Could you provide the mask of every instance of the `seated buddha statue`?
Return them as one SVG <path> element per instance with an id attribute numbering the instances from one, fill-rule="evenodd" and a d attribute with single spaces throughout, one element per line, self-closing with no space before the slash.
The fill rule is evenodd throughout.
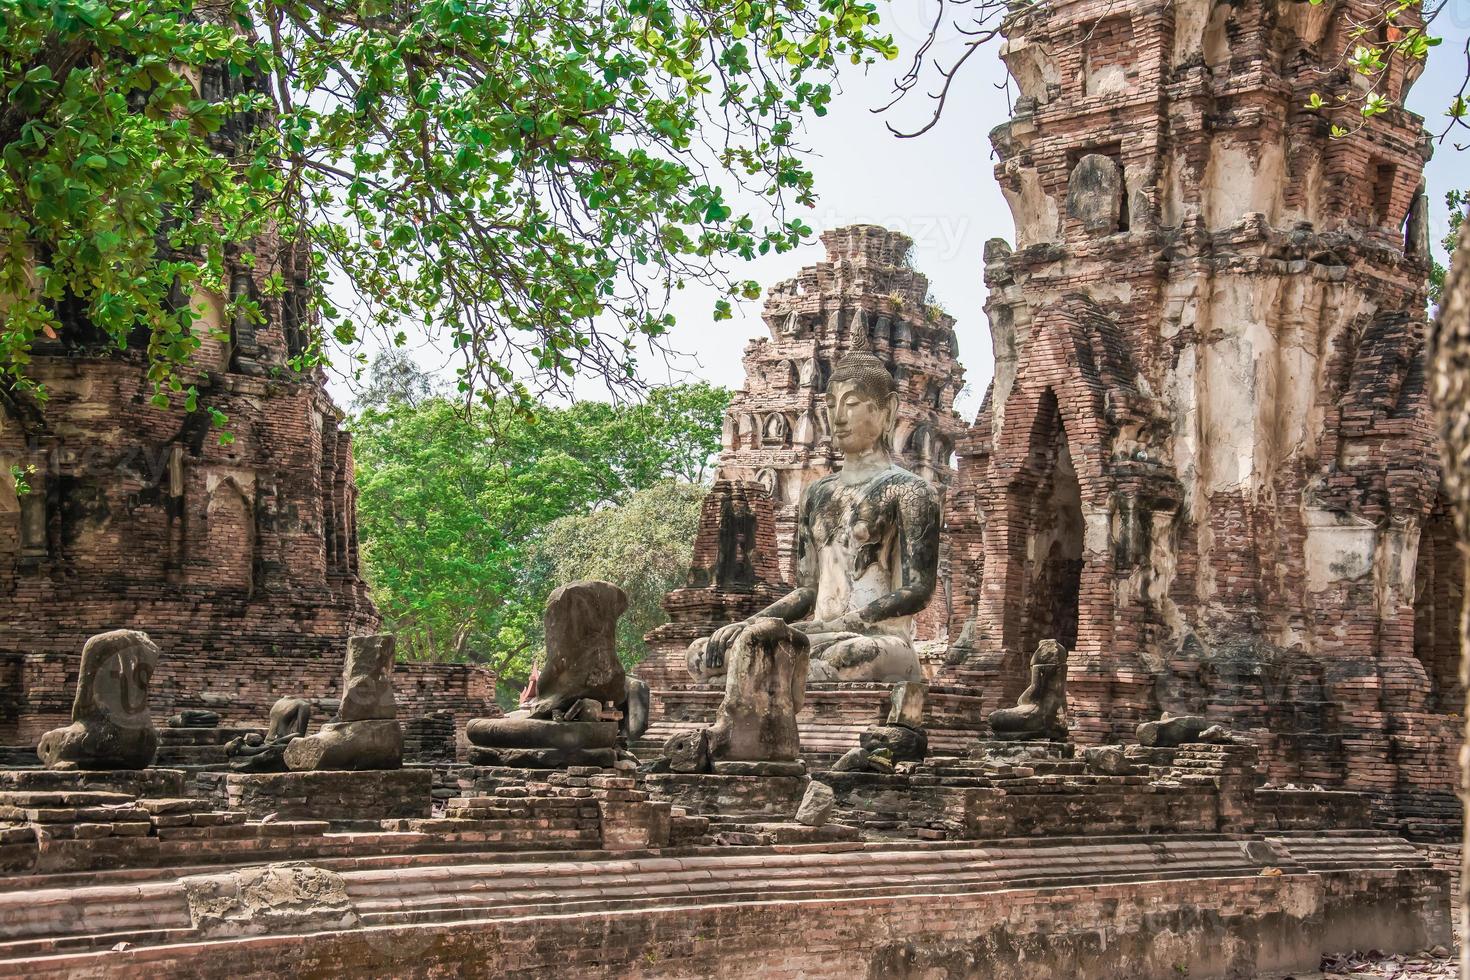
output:
<path id="1" fill-rule="evenodd" d="M 913 645 L 913 618 L 929 603 L 936 586 L 941 515 L 937 490 L 927 481 L 894 462 L 890 441 L 898 411 L 896 385 L 890 369 L 867 348 L 867 338 L 860 333 L 852 349 L 834 367 L 825 397 L 833 439 L 844 455 L 841 469 L 810 484 L 798 507 L 796 588 L 749 619 L 727 625 L 689 647 L 690 671 L 708 680 L 724 673 L 725 656 L 741 633 L 757 618 L 774 617 L 787 622 L 810 639 L 809 681 L 922 681 L 923 673 Z"/>

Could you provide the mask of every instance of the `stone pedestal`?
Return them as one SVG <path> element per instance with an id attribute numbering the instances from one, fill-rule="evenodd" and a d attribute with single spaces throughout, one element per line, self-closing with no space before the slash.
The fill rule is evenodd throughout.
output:
<path id="1" fill-rule="evenodd" d="M 466 727 L 466 737 L 470 742 L 469 759 L 472 764 L 524 768 L 563 768 L 567 766 L 593 766 L 608 768 L 613 766 L 618 729 L 617 722 L 589 721 L 559 721 L 512 716 L 508 717 L 472 720 Z"/>
<path id="2" fill-rule="evenodd" d="M 138 798 L 178 798 L 186 795 L 184 771 L 176 769 L 151 768 L 139 770 L 114 770 L 96 771 L 84 770 L 0 769 L 0 791 L 51 792 L 78 791 L 119 793 Z"/>
<path id="3" fill-rule="evenodd" d="M 968 756 L 973 759 L 1006 763 L 1023 763 L 1029 760 L 1060 760 L 1074 758 L 1075 746 L 1070 743 L 1041 740 L 1006 739 L 986 739 L 976 743 L 968 750 Z"/>
<path id="4" fill-rule="evenodd" d="M 285 747 L 284 758 L 287 767 L 295 771 L 392 770 L 402 766 L 403 736 L 399 723 L 392 719 L 369 720 L 325 723 L 319 733 L 292 741 Z"/>
<path id="5" fill-rule="evenodd" d="M 798 810 L 810 778 L 796 775 L 747 775 L 654 773 L 644 775 L 643 786 L 653 800 L 667 801 L 692 813 L 717 814 L 723 817 L 738 816 L 762 816 L 784 820 L 788 819 Z"/>
<path id="6" fill-rule="evenodd" d="M 308 771 L 277 773 L 232 773 L 225 777 L 225 789 L 229 809 L 242 810 L 256 820 L 274 812 L 281 820 L 324 820 L 335 822 L 373 821 L 387 819 L 427 818 L 430 814 L 433 773 L 426 769 L 357 771 Z"/>

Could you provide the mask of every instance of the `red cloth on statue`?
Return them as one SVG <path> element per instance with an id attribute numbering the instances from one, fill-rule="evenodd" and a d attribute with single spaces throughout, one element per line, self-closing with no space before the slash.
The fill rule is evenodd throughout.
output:
<path id="1" fill-rule="evenodd" d="M 533 667 L 527 683 L 520 696 L 519 701 L 519 705 L 523 707 L 534 701 L 538 696 L 539 668 Z"/>

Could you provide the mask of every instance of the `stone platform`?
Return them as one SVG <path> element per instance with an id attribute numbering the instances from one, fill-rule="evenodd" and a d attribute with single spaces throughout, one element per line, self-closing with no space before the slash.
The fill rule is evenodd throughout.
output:
<path id="1" fill-rule="evenodd" d="M 474 963 L 474 975 L 505 977 L 876 976 L 960 975 L 1029 978 L 1129 975 L 1145 980 L 1197 976 L 1314 971 L 1325 948 L 1417 949 L 1449 941 L 1448 892 L 1410 845 L 1373 833 L 1261 837 L 1186 836 L 1167 844 L 1143 837 L 925 845 L 802 845 L 734 850 L 706 848 L 674 855 L 595 855 L 488 863 L 444 856 L 360 857 L 314 866 L 312 882 L 327 901 L 272 917 L 268 902 L 223 921 L 204 899 L 219 891 L 218 876 L 106 876 L 48 897 L 29 888 L 0 890 L 0 975 L 42 978 L 79 976 L 237 978 L 278 976 L 286 960 L 293 975 L 441 976 Z"/>
<path id="2" fill-rule="evenodd" d="M 432 774 L 425 769 L 399 769 L 395 770 L 289 772 L 281 773 L 232 773 L 224 778 L 228 807 L 258 819 L 273 813 L 286 820 L 325 820 L 331 822 L 423 818 L 430 816 L 431 806 Z"/>
<path id="3" fill-rule="evenodd" d="M 643 775 L 643 784 L 654 799 L 666 801 L 694 812 L 714 814 L 722 816 L 789 818 L 795 814 L 810 781 L 806 776 L 764 776 L 709 774 L 658 773 Z"/>
<path id="4" fill-rule="evenodd" d="M 386 819 L 363 827 L 308 820 L 254 820 L 240 807 L 209 799 L 148 799 L 97 790 L 0 791 L 0 976 L 275 977 L 289 961 L 292 975 L 440 977 L 457 971 L 486 976 L 734 977 L 1105 976 L 1169 977 L 1280 974 L 1311 970 L 1323 952 L 1357 947 L 1407 952 L 1451 941 L 1446 858 L 1370 826 L 1363 794 L 1260 788 L 1252 747 L 1190 744 L 1175 749 L 1128 749 L 1126 773 L 1097 773 L 1086 759 L 1053 756 L 1021 762 L 939 756 L 886 773 L 814 771 L 810 776 L 640 774 L 630 768 L 545 771 L 455 765 L 407 770 L 438 803 L 433 816 Z M 835 806 L 819 828 L 790 820 L 814 780 L 832 788 Z"/>
<path id="5" fill-rule="evenodd" d="M 134 797 L 177 797 L 185 795 L 185 771 L 168 768 L 152 768 L 140 770 L 93 771 L 83 770 L 51 770 L 39 769 L 0 769 L 0 792 L 21 791 L 92 791 L 124 794 Z"/>

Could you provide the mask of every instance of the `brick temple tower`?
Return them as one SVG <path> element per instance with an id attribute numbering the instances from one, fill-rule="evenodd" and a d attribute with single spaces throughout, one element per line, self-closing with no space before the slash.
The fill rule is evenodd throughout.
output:
<path id="1" fill-rule="evenodd" d="M 1255 737 L 1275 778 L 1351 786 L 1388 794 L 1401 816 L 1437 819 L 1452 805 L 1454 725 L 1440 710 L 1457 704 L 1455 605 L 1464 585 L 1445 512 L 1423 377 L 1428 249 L 1422 169 L 1429 153 L 1420 117 L 1397 109 L 1364 125 L 1353 107 L 1321 114 L 1304 108 L 1314 90 L 1333 104 L 1355 81 L 1338 63 L 1355 25 L 1377 9 L 1371 2 L 1063 0 L 1010 16 L 1003 58 L 1020 91 L 1013 119 L 993 132 L 997 175 L 1014 215 L 1016 244 L 989 243 L 985 268 L 996 374 L 977 421 L 958 446 L 959 475 L 949 497 L 953 637 L 963 633 L 957 675 L 980 685 L 990 706 L 1009 703 L 1025 684 L 1024 657 L 1047 636 L 1075 648 L 1069 684 L 1073 732 L 1087 741 L 1116 737 L 1163 710 L 1202 712 Z M 1384 85 L 1400 97 L 1414 78 L 1396 61 Z M 1354 132 L 1331 139 L 1334 120 Z"/>
<path id="2" fill-rule="evenodd" d="M 207 294 L 175 298 L 195 306 L 200 344 L 189 365 L 199 392 L 199 412 L 155 409 L 141 342 L 120 353 L 72 302 L 59 305 L 59 338 L 35 344 L 28 375 L 46 387 L 46 401 L 0 391 L 0 744 L 23 744 L 68 718 L 80 651 L 88 635 L 123 626 L 147 631 L 164 652 L 151 686 L 151 709 L 159 719 L 182 707 L 215 708 L 234 721 L 262 721 L 277 696 L 329 697 L 337 689 L 348 635 L 376 630 L 380 620 L 359 574 L 351 441 L 318 373 L 300 374 L 287 365 L 307 343 L 303 256 L 269 238 L 229 254 L 229 292 L 257 298 L 265 321 L 224 317 L 225 297 Z M 400 667 L 399 698 L 407 716 L 439 708 L 482 713 L 493 694 L 493 674 L 465 666 L 415 665 Z M 223 67 L 203 73 L 201 96 L 216 99 L 242 80 Z M 239 118 L 213 136 L 219 153 L 232 153 L 251 121 Z M 233 441 L 224 446 L 204 407 L 222 409 Z M 27 492 L 18 493 L 9 466 L 35 466 Z M 284 295 L 272 295 L 265 280 L 276 274 L 288 284 Z"/>
<path id="3" fill-rule="evenodd" d="M 953 446 L 965 427 L 952 406 L 963 382 L 952 318 L 931 304 L 927 278 L 907 265 L 912 241 L 905 235 L 872 225 L 855 225 L 822 233 L 827 260 L 803 269 L 796 278 L 771 286 L 762 314 L 771 336 L 751 341 L 745 352 L 746 383 L 728 409 L 718 478 L 763 483 L 774 502 L 780 570 L 789 582 L 793 572 L 796 508 L 804 487 L 835 469 L 841 454 L 832 444 L 824 404 L 826 380 L 837 360 L 846 352 L 856 331 L 867 331 L 875 353 L 890 365 L 899 383 L 900 413 L 893 444 L 900 463 L 944 489 L 951 483 Z"/>

